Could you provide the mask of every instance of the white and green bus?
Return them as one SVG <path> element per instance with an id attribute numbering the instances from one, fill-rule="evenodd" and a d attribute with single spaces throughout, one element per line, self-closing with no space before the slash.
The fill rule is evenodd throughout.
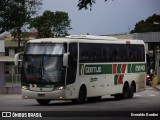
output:
<path id="1" fill-rule="evenodd" d="M 83 35 L 81 36 L 69 36 L 65 38 L 53 38 L 37 39 L 28 41 L 26 45 L 23 57 L 22 66 L 21 80 L 22 88 L 22 98 L 27 99 L 36 99 L 38 103 L 43 104 L 48 104 L 52 100 L 70 100 L 73 102 L 79 102 L 81 103 L 87 100 L 99 100 L 102 96 L 107 95 L 113 95 L 116 99 L 125 98 L 132 98 L 135 92 L 139 92 L 145 90 L 146 82 L 146 59 L 145 46 L 143 40 L 134 40 L 118 39 L 111 37 L 99 36 Z M 15 63 L 17 64 L 19 53 L 15 57 Z"/>

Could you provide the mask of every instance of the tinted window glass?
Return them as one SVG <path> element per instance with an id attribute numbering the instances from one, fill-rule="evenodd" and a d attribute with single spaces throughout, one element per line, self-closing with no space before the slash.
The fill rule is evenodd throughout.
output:
<path id="1" fill-rule="evenodd" d="M 69 46 L 69 51 L 70 53 L 68 62 L 69 66 L 68 68 L 67 66 L 67 84 L 71 84 L 75 82 L 77 67 L 77 43 L 70 43 Z"/>
<path id="2" fill-rule="evenodd" d="M 80 43 L 80 51 L 79 49 L 80 54 L 79 59 L 80 63 L 88 63 L 105 62 L 144 62 L 145 60 L 145 50 L 143 45 L 125 44 L 103 44 L 97 43 L 99 44 L 91 43 Z"/>

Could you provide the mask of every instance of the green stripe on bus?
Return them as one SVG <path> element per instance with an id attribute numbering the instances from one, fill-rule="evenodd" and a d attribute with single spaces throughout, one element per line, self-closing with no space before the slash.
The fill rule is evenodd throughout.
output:
<path id="1" fill-rule="evenodd" d="M 113 74 L 112 71 L 113 73 L 112 68 L 113 70 L 112 65 L 113 64 L 95 64 L 97 65 L 93 64 L 92 65 L 90 64 L 79 64 L 79 75 L 88 75 L 103 74 Z M 126 65 L 127 67 L 126 69 L 128 70 L 125 72 L 130 73 L 145 72 L 146 72 L 146 64 L 128 64 Z M 124 64 L 117 64 L 116 74 L 117 73 L 122 73 L 122 65 Z"/>
<path id="2" fill-rule="evenodd" d="M 106 64 L 94 65 L 88 65 L 80 64 L 79 67 L 79 75 L 85 75 L 100 74 L 112 74 L 112 65 L 110 64 L 104 65 Z"/>
<path id="3" fill-rule="evenodd" d="M 121 68 L 122 64 L 118 64 L 117 71 L 117 73 L 121 73 Z"/>
<path id="4" fill-rule="evenodd" d="M 146 64 L 132 64 L 132 65 L 131 69 L 132 73 L 142 72 L 146 72 L 147 68 L 146 70 Z"/>
<path id="5" fill-rule="evenodd" d="M 131 70 L 132 64 L 128 64 L 128 67 L 127 72 L 130 73 L 131 73 Z"/>
<path id="6" fill-rule="evenodd" d="M 114 85 L 117 85 L 118 83 L 118 79 L 119 75 L 115 75 L 114 78 Z"/>

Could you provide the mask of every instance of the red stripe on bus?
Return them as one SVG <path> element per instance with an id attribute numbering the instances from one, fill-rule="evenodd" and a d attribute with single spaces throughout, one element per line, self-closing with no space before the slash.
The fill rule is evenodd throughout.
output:
<path id="1" fill-rule="evenodd" d="M 127 65 L 126 64 L 122 64 L 121 71 L 121 73 L 125 73 L 126 67 Z"/>
<path id="2" fill-rule="evenodd" d="M 113 64 L 112 69 L 112 73 L 115 74 L 117 73 L 117 68 L 118 64 Z"/>

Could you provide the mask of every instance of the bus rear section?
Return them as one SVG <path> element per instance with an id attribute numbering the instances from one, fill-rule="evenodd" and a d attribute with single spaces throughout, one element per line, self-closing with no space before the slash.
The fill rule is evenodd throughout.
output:
<path id="1" fill-rule="evenodd" d="M 97 42 L 99 41 L 92 42 L 94 41 L 87 41 L 89 42 L 83 41 L 79 42 L 79 76 L 78 76 L 80 80 L 78 81 L 83 81 L 84 85 L 86 85 L 87 91 L 87 98 L 91 99 L 92 100 L 98 99 L 102 96 L 107 95 L 111 95 L 115 97 L 117 99 L 127 98 L 131 98 L 133 97 L 135 92 L 145 91 L 146 83 L 145 81 L 146 77 L 146 59 L 144 42 L 139 40 L 119 40 L 107 41 L 107 39 L 105 43 L 105 41 Z"/>

